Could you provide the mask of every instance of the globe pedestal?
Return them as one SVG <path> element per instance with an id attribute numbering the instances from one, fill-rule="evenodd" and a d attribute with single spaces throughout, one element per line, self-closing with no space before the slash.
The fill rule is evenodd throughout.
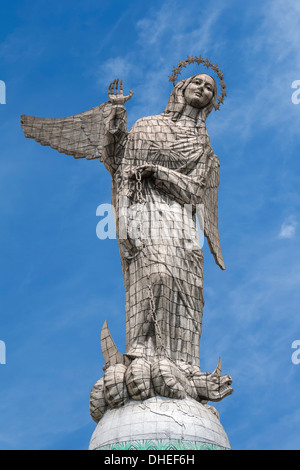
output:
<path id="1" fill-rule="evenodd" d="M 148 450 L 163 449 L 174 450 L 178 449 L 185 450 L 230 450 L 230 444 L 227 436 L 218 418 L 208 408 L 191 398 L 179 400 L 157 396 L 144 401 L 129 400 L 123 407 L 108 410 L 98 424 L 91 438 L 89 450 Z"/>

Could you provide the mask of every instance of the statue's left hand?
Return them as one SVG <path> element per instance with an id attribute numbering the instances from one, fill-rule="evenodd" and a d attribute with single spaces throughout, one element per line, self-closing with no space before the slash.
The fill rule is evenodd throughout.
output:
<path id="1" fill-rule="evenodd" d="M 146 178 L 152 176 L 154 176 L 153 175 L 155 171 L 155 167 L 152 165 L 146 165 L 148 164 L 139 166 L 135 167 L 132 167 L 125 170 L 126 173 L 128 173 L 128 177 L 136 179 L 137 177 L 138 172 L 142 178 Z"/>
<path id="2" fill-rule="evenodd" d="M 133 94 L 132 90 L 129 91 L 129 95 L 125 96 L 123 94 L 123 82 L 124 81 L 120 80 L 120 88 L 119 85 L 119 79 L 115 79 L 112 83 L 110 83 L 108 91 L 108 95 L 111 103 L 114 105 L 123 105 L 132 98 Z"/>

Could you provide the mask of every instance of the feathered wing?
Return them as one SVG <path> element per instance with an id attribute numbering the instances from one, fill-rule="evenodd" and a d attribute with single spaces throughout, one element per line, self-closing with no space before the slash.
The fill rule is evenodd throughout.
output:
<path id="1" fill-rule="evenodd" d="M 101 158 L 105 129 L 105 125 L 111 109 L 112 104 L 108 101 L 86 112 L 65 118 L 51 119 L 35 117 L 24 115 L 21 116 L 21 125 L 26 137 L 34 139 L 41 144 L 45 146 L 49 146 L 61 153 L 71 155 L 75 158 L 81 158 L 92 159 Z"/>
<path id="2" fill-rule="evenodd" d="M 204 199 L 204 233 L 207 239 L 210 250 L 214 257 L 217 265 L 222 269 L 225 270 L 225 266 L 220 244 L 218 224 L 218 189 L 220 178 L 219 179 L 220 162 L 217 156 L 214 155 L 213 165 L 206 185 L 206 189 Z"/>

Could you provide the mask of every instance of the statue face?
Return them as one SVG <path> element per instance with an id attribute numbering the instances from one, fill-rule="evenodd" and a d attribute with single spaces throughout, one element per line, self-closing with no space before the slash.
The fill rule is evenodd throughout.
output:
<path id="1" fill-rule="evenodd" d="M 185 90 L 184 95 L 187 103 L 192 106 L 197 108 L 201 108 L 207 105 L 211 100 L 213 96 L 214 88 L 214 82 L 213 78 L 205 74 L 197 74 L 190 83 Z"/>

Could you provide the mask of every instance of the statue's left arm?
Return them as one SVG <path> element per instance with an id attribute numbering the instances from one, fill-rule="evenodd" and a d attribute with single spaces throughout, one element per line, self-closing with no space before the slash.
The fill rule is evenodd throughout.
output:
<path id="1" fill-rule="evenodd" d="M 213 169 L 214 161 L 215 157 L 212 150 L 206 152 L 203 159 L 205 162 L 205 169 L 201 176 L 190 176 L 183 173 L 158 164 L 145 164 L 132 170 L 132 176 L 135 177 L 137 169 L 141 174 L 141 178 L 151 178 L 156 188 L 168 194 L 173 199 L 182 205 L 187 204 L 191 204 L 194 206 L 203 203 L 206 188 L 210 180 L 210 175 Z"/>

